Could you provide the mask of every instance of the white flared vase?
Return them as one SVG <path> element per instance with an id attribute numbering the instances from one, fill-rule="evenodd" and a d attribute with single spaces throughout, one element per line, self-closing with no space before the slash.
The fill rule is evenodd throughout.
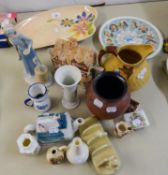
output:
<path id="1" fill-rule="evenodd" d="M 55 79 L 58 84 L 63 88 L 63 92 L 62 105 L 67 109 L 72 109 L 78 106 L 80 101 L 77 95 L 77 88 L 79 81 L 80 83 L 81 77 L 81 72 L 77 67 L 71 65 L 67 65 L 59 67 L 55 73 Z"/>
<path id="2" fill-rule="evenodd" d="M 68 149 L 66 153 L 67 158 L 70 163 L 75 164 L 82 164 L 86 162 L 89 156 L 89 150 L 87 145 L 82 141 L 80 137 L 75 137 L 68 147 Z"/>

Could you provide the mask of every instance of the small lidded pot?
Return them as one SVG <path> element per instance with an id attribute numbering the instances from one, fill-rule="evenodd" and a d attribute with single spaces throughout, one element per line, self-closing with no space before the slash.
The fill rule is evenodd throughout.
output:
<path id="1" fill-rule="evenodd" d="M 58 147 L 54 146 L 50 148 L 49 148 L 46 155 L 47 161 L 52 164 L 59 164 L 63 162 L 65 158 L 64 151 L 65 153 L 64 147 Z"/>
<path id="2" fill-rule="evenodd" d="M 117 123 L 116 124 L 114 131 L 114 135 L 120 137 L 124 136 L 124 135 L 128 134 L 133 131 L 130 125 L 127 123 L 123 121 L 121 121 Z"/>
<path id="3" fill-rule="evenodd" d="M 120 75 L 114 72 L 103 72 L 98 75 L 93 80 L 88 88 L 86 92 L 86 101 L 87 105 L 90 110 L 97 118 L 102 119 L 113 119 L 122 115 L 127 109 L 130 103 L 130 94 L 128 90 L 128 88 L 127 81 Z"/>

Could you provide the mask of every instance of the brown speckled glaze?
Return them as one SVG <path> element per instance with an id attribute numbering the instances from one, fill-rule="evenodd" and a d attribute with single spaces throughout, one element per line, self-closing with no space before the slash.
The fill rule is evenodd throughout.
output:
<path id="1" fill-rule="evenodd" d="M 130 103 L 130 92 L 129 94 L 127 83 L 125 79 L 121 76 L 112 72 L 105 72 L 101 73 L 92 81 L 90 85 L 87 89 L 86 94 L 86 101 L 87 105 L 90 110 L 97 118 L 102 119 L 113 119 L 120 116 L 121 115 L 126 111 Z M 106 87 L 103 87 L 104 86 L 108 84 L 109 88 L 110 87 L 114 87 L 117 86 L 117 88 L 113 88 L 120 94 L 116 96 L 114 95 L 117 93 L 112 93 L 107 96 L 106 95 L 108 95 L 108 92 L 104 96 L 96 89 L 100 80 L 103 78 L 105 77 L 103 76 L 109 76 L 110 79 L 112 77 L 111 81 L 106 82 L 108 83 L 103 83 L 101 84 L 102 88 L 100 86 L 100 92 L 103 88 L 106 90 L 107 88 L 107 92 L 108 90 L 111 90 Z M 116 85 L 116 81 L 113 81 L 116 80 L 120 82 L 118 83 L 120 84 Z M 123 87 L 120 89 L 119 85 Z M 113 99 L 112 95 L 113 96 L 115 96 Z M 111 95 L 111 97 L 109 97 L 110 95 Z"/>

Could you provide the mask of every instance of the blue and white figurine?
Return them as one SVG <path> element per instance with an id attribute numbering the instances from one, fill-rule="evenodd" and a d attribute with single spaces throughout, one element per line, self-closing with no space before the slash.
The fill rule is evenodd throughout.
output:
<path id="1" fill-rule="evenodd" d="M 34 70 L 36 66 L 41 64 L 34 49 L 32 47 L 32 40 L 21 34 L 17 32 L 16 31 L 13 27 L 8 27 L 5 29 L 5 33 L 11 43 L 15 46 L 17 51 L 19 55 L 19 59 L 23 61 L 24 66 L 25 70 L 25 79 L 28 83 L 32 83 L 34 82 L 34 78 L 35 72 Z"/>

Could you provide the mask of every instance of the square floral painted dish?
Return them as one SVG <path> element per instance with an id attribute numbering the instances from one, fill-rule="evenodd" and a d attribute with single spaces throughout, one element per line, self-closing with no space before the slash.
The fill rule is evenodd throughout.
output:
<path id="1" fill-rule="evenodd" d="M 161 50 L 163 45 L 163 38 L 159 30 L 151 23 L 143 19 L 135 17 L 127 16 L 122 16 L 124 17 L 119 17 L 113 18 L 104 23 L 101 27 L 99 33 L 99 38 L 100 42 L 104 49 L 106 46 L 113 45 L 119 47 L 128 44 L 152 44 L 154 48 L 154 52 L 150 55 L 149 54 L 148 59 L 152 58 L 158 54 Z"/>
<path id="2" fill-rule="evenodd" d="M 63 39 L 67 40 L 67 39 L 72 37 L 78 41 L 80 41 L 90 37 L 95 33 L 96 29 L 94 23 L 97 17 L 97 12 L 95 8 L 89 6 L 83 5 L 73 5 L 75 6 L 71 6 L 61 7 L 57 8 L 43 12 L 42 12 L 22 21 L 18 24 L 16 26 L 16 30 L 26 36 L 32 39 L 33 41 L 33 47 L 37 49 L 38 48 L 46 47 L 52 45 L 54 45 L 57 39 Z"/>

